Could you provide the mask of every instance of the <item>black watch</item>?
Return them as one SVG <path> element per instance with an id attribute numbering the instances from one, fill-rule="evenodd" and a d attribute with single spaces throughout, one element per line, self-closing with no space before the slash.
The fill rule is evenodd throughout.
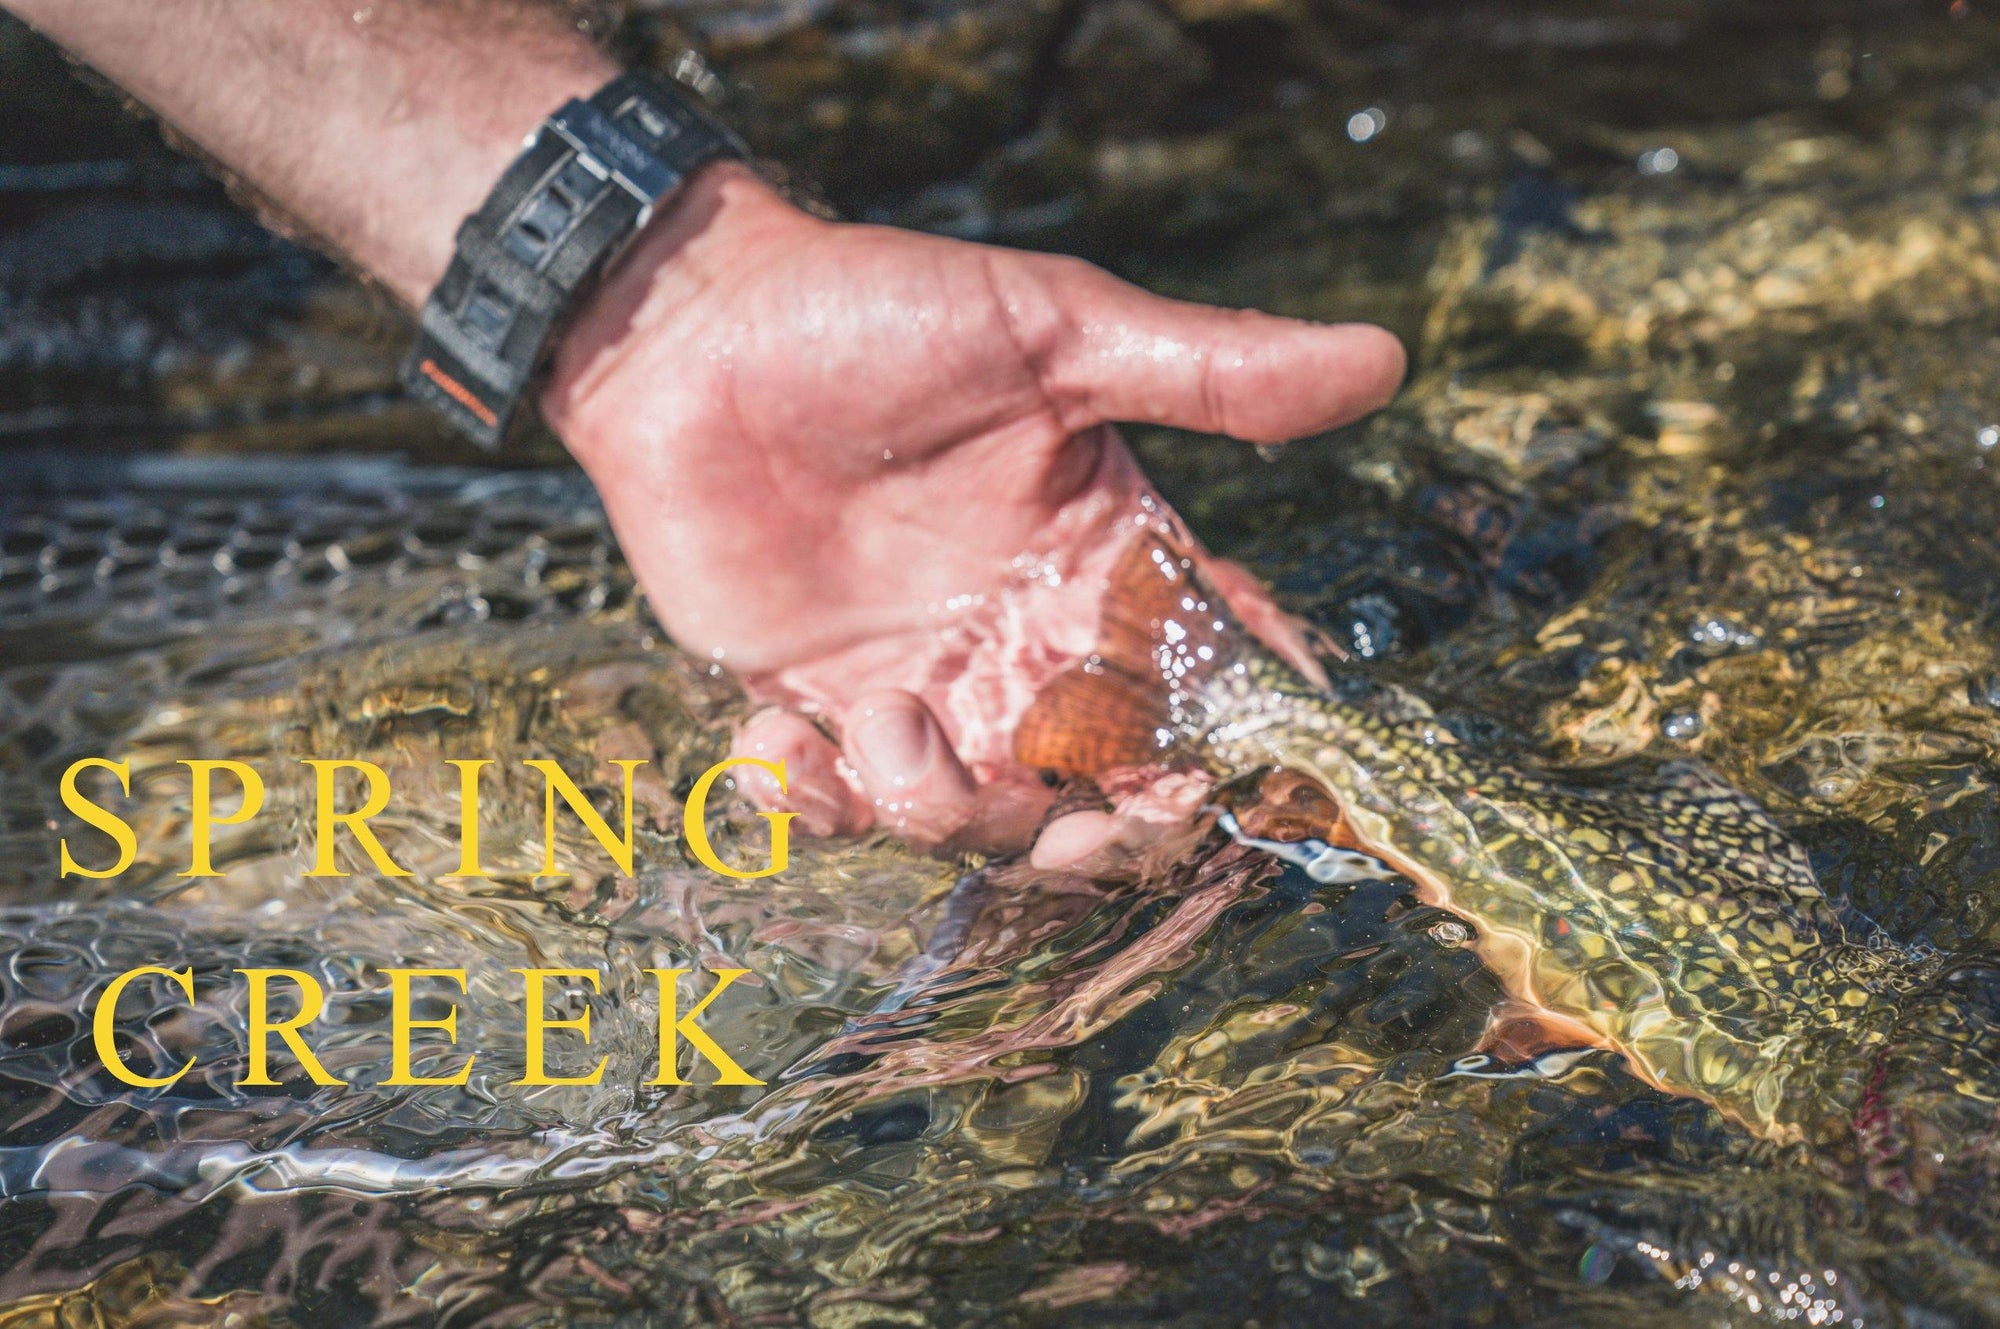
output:
<path id="1" fill-rule="evenodd" d="M 747 159 L 743 143 L 664 79 L 634 71 L 614 80 L 587 101 L 573 99 L 543 123 L 480 209 L 460 225 L 453 259 L 422 311 L 419 337 L 402 370 L 406 388 L 483 447 L 497 447 L 533 382 L 553 333 L 579 296 L 697 168 L 719 158 Z"/>

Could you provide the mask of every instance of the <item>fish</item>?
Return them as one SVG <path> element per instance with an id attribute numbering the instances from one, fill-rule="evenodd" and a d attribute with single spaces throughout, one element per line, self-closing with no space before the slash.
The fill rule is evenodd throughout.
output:
<path id="1" fill-rule="evenodd" d="M 1511 994 L 1514 1017 L 1531 1013 L 1563 1043 L 1618 1052 L 1637 1076 L 1665 1093 L 1702 1099 L 1756 1135 L 1783 1144 L 1848 1137 L 1907 994 L 1928 977 L 1924 957 L 1891 941 L 1819 883 L 1806 854 L 1758 802 L 1694 761 L 1630 762 L 1612 769 L 1569 769 L 1470 741 L 1410 690 L 1343 673 L 1322 687 L 1252 636 L 1207 583 L 1176 531 L 1148 529 L 1123 556 L 1106 591 L 1095 652 L 1045 686 L 1016 729 L 1015 754 L 1024 764 L 1070 776 L 1188 756 L 1220 774 L 1286 767 L 1320 784 L 1340 806 L 1340 847 L 1386 864 L 1413 881 L 1421 898 L 1471 924 L 1474 948 Z M 1333 865 L 1332 846 L 1312 842 L 1298 857 Z"/>

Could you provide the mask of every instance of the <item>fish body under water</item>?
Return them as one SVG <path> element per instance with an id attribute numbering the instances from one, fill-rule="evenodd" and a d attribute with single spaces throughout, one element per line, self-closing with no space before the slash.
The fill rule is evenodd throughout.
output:
<path id="1" fill-rule="evenodd" d="M 1824 1139 L 1850 1131 L 1905 991 L 1925 978 L 1925 961 L 1882 938 L 1822 891 L 1805 854 L 1755 801 L 1693 763 L 1633 764 L 1616 771 L 1537 770 L 1467 745 L 1424 702 L 1393 686 L 1322 689 L 1255 641 L 1167 541 L 1147 537 L 1124 560 L 1107 597 L 1097 654 L 1047 688 L 1017 732 L 1017 755 L 1031 764 L 1080 773 L 1155 759 L 1181 746 L 1223 771 L 1281 765 L 1309 776 L 1337 798 L 1352 845 L 1408 874 L 1428 899 L 1474 924 L 1478 951 L 1518 1001 L 1578 1041 L 1618 1050 L 1638 1075 L 1667 1092 L 1703 1098 L 1760 1136 L 1782 1142 Z"/>

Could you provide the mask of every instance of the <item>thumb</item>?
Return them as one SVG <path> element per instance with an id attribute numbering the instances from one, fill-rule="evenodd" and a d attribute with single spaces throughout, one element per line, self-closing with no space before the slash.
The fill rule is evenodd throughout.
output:
<path id="1" fill-rule="evenodd" d="M 1243 310 L 1228 310 L 1157 297 L 1087 264 L 1051 257 L 1040 275 L 1045 294 L 1056 305 L 1055 331 L 1043 368 L 1043 388 L 1066 412 L 1102 420 L 1156 422 L 1258 442 L 1280 442 L 1333 428 L 1386 405 L 1402 379 L 1407 361 L 1399 340 L 1382 328 L 1361 324 L 1326 325 Z"/>

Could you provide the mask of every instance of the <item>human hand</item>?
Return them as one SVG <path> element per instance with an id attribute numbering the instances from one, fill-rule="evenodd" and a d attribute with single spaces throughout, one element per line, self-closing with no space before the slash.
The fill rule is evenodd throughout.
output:
<path id="1" fill-rule="evenodd" d="M 770 709 L 744 727 L 739 750 L 785 762 L 803 828 L 828 833 L 884 823 L 918 842 L 1018 843 L 1047 806 L 1048 792 L 1012 764 L 1010 732 L 1043 683 L 1092 649 L 1104 583 L 1151 493 L 1107 420 L 1152 420 L 1267 442 L 1322 430 L 1381 404 L 1401 376 L 1401 348 L 1379 329 L 1322 326 L 1161 301 L 1075 260 L 1004 251 L 880 228 L 826 224 L 789 205 L 739 165 L 700 171 L 568 328 L 542 401 L 544 412 L 594 480 L 655 613 L 685 647 L 726 663 Z M 557 6 L 525 6 L 497 24 L 477 6 L 202 5 L 193 0 L 0 0 L 146 102 L 279 209 L 417 308 L 445 272 L 457 230 L 551 109 L 601 88 L 618 68 Z M 1247 576 L 1209 569 L 1245 620 L 1282 639 L 1282 624 Z M 778 790 L 750 780 L 751 796 L 774 802 Z"/>
<path id="2" fill-rule="evenodd" d="M 828 835 L 883 825 L 918 843 L 1022 844 L 1047 806 L 1048 791 L 1011 761 L 1011 730 L 1043 684 L 1092 650 L 1105 579 L 1137 523 L 1165 512 L 1109 421 L 1142 419 L 1268 443 L 1326 430 L 1382 405 L 1402 377 L 1401 345 L 1380 328 L 1315 324 L 1162 300 L 1075 259 L 997 249 L 891 229 L 824 222 L 792 207 L 746 170 L 729 164 L 706 170 L 581 314 L 559 350 L 543 411 L 593 479 L 655 614 L 682 646 L 727 665 L 767 707 L 743 726 L 735 750 L 787 764 L 788 792 L 756 779 L 745 782 L 753 799 L 799 812 L 801 829 Z M 1210 569 L 1246 623 L 1284 644 L 1286 624 L 1250 577 L 1224 565 Z M 1116 833 L 1109 824 L 1087 831 L 1073 824 L 1036 858 L 1083 859 Z"/>

